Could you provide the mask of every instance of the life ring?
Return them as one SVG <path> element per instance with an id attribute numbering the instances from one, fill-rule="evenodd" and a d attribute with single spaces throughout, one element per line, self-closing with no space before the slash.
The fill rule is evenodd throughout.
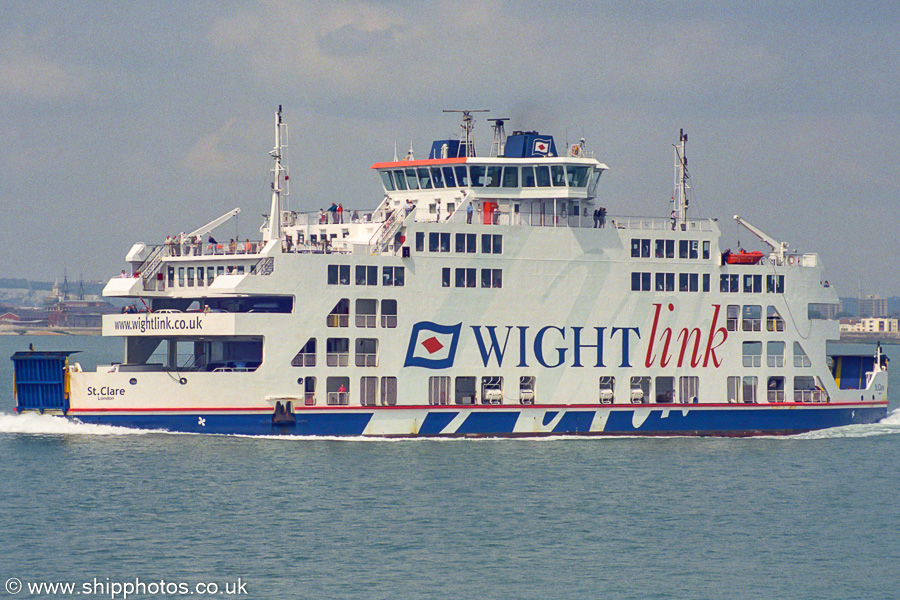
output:
<path id="1" fill-rule="evenodd" d="M 580 153 L 580 149 L 578 145 L 577 144 L 573 144 L 571 148 L 571 152 L 573 156 L 577 157 Z"/>
<path id="2" fill-rule="evenodd" d="M 788 264 L 790 265 L 794 265 L 796 260 L 794 256 L 789 256 L 788 259 Z"/>

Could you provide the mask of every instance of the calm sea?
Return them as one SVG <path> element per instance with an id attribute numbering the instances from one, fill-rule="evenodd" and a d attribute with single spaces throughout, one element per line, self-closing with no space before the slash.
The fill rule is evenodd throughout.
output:
<path id="1" fill-rule="evenodd" d="M 54 418 L 12 416 L 12 367 L 6 357 L 33 342 L 38 349 L 85 348 L 82 365 L 119 359 L 121 342 L 90 338 L 3 337 L 0 346 L 0 598 L 146 598 L 198 596 L 218 585 L 218 597 L 335 599 L 340 598 L 549 599 L 553 598 L 884 599 L 900 597 L 900 484 L 900 410 L 879 425 L 851 427 L 786 438 L 726 439 L 606 439 L 403 441 L 322 440 L 135 433 L 110 428 L 70 424 Z M 900 401 L 900 346 L 886 346 L 898 366 L 891 378 L 892 406 Z M 28 592 L 29 586 L 59 582 L 73 584 L 78 594 Z"/>

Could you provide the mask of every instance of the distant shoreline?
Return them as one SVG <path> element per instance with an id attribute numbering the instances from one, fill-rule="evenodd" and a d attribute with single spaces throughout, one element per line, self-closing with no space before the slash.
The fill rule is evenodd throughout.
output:
<path id="1" fill-rule="evenodd" d="M 10 336 L 14 335 L 51 336 L 64 336 L 68 335 L 87 336 L 97 336 L 101 335 L 101 328 L 77 327 L 32 327 L 25 325 L 20 326 L 18 325 L 4 324 L 0 326 L 0 335 L 5 335 Z"/>

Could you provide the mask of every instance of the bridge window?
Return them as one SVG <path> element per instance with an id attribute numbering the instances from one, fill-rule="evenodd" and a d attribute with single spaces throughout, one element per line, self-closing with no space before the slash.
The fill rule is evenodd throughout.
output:
<path id="1" fill-rule="evenodd" d="M 491 166 L 487 168 L 487 174 L 485 182 L 485 187 L 500 187 L 501 181 L 502 167 L 498 166 Z"/>
<path id="2" fill-rule="evenodd" d="M 565 171 L 563 165 L 550 165 L 552 182 L 553 186 L 560 187 L 565 187 L 566 185 Z"/>
<path id="3" fill-rule="evenodd" d="M 474 165 L 470 167 L 471 183 L 471 187 L 484 187 L 484 183 L 486 168 L 483 166 L 476 166 Z"/>
<path id="4" fill-rule="evenodd" d="M 417 170 L 419 185 L 420 189 L 432 189 L 432 184 L 428 168 L 418 168 Z"/>
<path id="5" fill-rule="evenodd" d="M 397 190 L 404 191 L 408 189 L 404 172 L 400 170 L 393 171 Z"/>
<path id="6" fill-rule="evenodd" d="M 503 174 L 502 186 L 506 188 L 514 188 L 518 187 L 518 167 L 512 167 L 508 166 L 504 167 Z"/>
<path id="7" fill-rule="evenodd" d="M 522 187 L 535 187 L 535 179 L 534 168 L 530 166 L 523 166 L 522 169 Z"/>
<path id="8" fill-rule="evenodd" d="M 585 166 L 572 166 L 565 166 L 568 174 L 568 184 L 572 187 L 586 187 L 589 179 L 590 171 L 589 167 Z"/>
<path id="9" fill-rule="evenodd" d="M 308 340 L 291 361 L 291 365 L 294 367 L 316 367 L 316 338 L 309 338 Z"/>
<path id="10" fill-rule="evenodd" d="M 446 183 L 446 187 L 451 188 L 457 187 L 456 184 L 456 179 L 454 175 L 453 167 L 443 167 L 442 170 Z"/>
<path id="11" fill-rule="evenodd" d="M 450 403 L 450 376 L 433 376 L 429 378 L 428 404 L 433 405 L 446 405 Z"/>
<path id="12" fill-rule="evenodd" d="M 550 175 L 548 166 L 535 166 L 535 175 L 538 187 L 550 187 Z"/>
<path id="13" fill-rule="evenodd" d="M 386 191 L 394 191 L 395 188 L 391 171 L 379 171 L 383 182 L 384 187 Z"/>
<path id="14" fill-rule="evenodd" d="M 436 167 L 432 167 L 430 170 L 433 183 L 435 188 L 444 188 L 444 184 L 442 172 L 440 168 Z"/>
<path id="15" fill-rule="evenodd" d="M 349 338 L 326 338 L 326 365 L 329 367 L 346 367 L 349 363 Z"/>
<path id="16" fill-rule="evenodd" d="M 416 169 L 412 168 L 405 169 L 406 180 L 410 190 L 414 190 L 419 189 L 418 179 Z"/>
<path id="17" fill-rule="evenodd" d="M 454 168 L 456 176 L 457 187 L 468 187 L 468 177 L 467 170 L 466 166 L 457 166 Z"/>

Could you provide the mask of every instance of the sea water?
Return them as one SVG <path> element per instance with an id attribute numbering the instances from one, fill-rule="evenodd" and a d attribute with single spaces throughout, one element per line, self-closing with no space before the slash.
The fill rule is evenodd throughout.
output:
<path id="1" fill-rule="evenodd" d="M 891 373 L 892 407 L 887 421 L 786 437 L 753 438 L 417 440 L 389 441 L 183 435 L 74 424 L 59 418 L 12 414 L 12 362 L 4 361 L 0 377 L 0 598 L 171 598 L 203 595 L 256 598 L 382 598 L 547 599 L 551 598 L 872 599 L 900 598 L 900 503 L 898 479 L 900 456 L 900 379 Z M 7 356 L 33 342 L 37 349 L 86 348 L 79 360 L 85 367 L 119 359 L 122 342 L 90 338 L 0 338 L 0 354 Z M 33 591 L 38 584 L 70 583 L 78 593 Z M 843 348 L 860 352 L 874 349 L 856 344 Z M 900 357 L 900 346 L 885 346 L 886 352 Z"/>

